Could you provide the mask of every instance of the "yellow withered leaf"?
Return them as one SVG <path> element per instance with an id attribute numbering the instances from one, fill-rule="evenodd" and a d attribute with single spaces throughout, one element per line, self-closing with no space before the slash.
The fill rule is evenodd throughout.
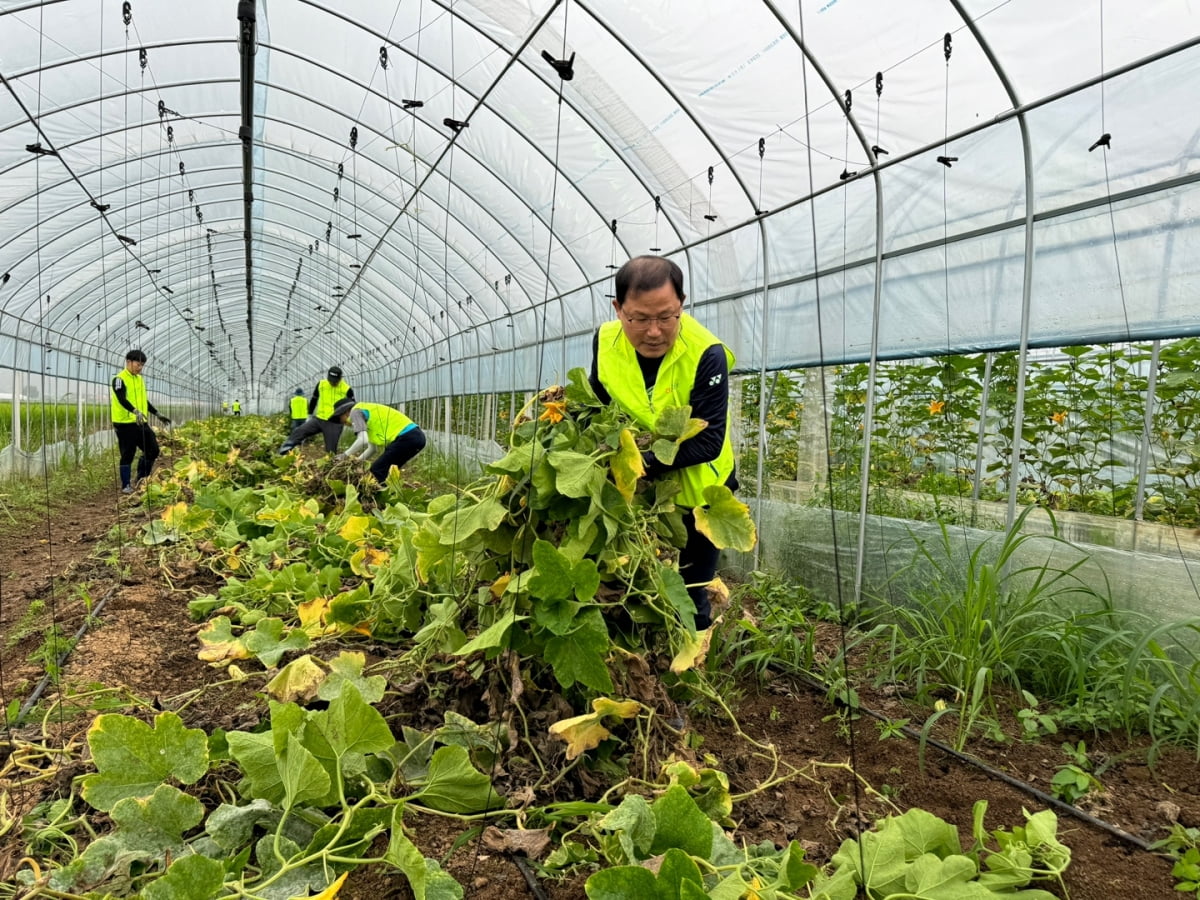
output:
<path id="1" fill-rule="evenodd" d="M 364 545 L 350 557 L 350 569 L 356 574 L 362 577 L 369 578 L 374 577 L 378 568 L 386 563 L 390 557 L 389 552 L 369 545 Z"/>
<path id="2" fill-rule="evenodd" d="M 235 659 L 248 659 L 251 655 L 248 649 L 239 641 L 212 643 L 205 643 L 198 654 L 198 658 L 207 662 L 218 662 Z"/>
<path id="3" fill-rule="evenodd" d="M 673 659 L 670 668 L 673 673 L 678 674 L 691 669 L 705 658 L 710 645 L 711 637 L 711 629 L 705 629 L 693 635 L 685 635 L 682 646 Z"/>
<path id="4" fill-rule="evenodd" d="M 503 594 L 512 579 L 511 573 L 506 573 L 495 580 L 489 588 L 490 592 L 494 598 L 499 599 Z"/>
<path id="5" fill-rule="evenodd" d="M 616 716 L 622 718 L 629 718 L 637 715 L 641 708 L 641 704 L 633 700 L 618 701 L 607 697 L 600 697 L 592 701 L 593 712 L 562 720 L 549 726 L 549 732 L 568 744 L 567 759 L 575 759 L 584 752 L 598 746 L 600 742 L 610 736 L 610 732 L 600 721 L 606 716 Z"/>
<path id="6" fill-rule="evenodd" d="M 305 702 L 317 696 L 318 689 L 327 677 L 327 672 L 311 655 L 306 654 L 290 662 L 265 686 L 269 696 L 281 703 L 296 702 Z"/>
<path id="7" fill-rule="evenodd" d="M 181 526 L 186 516 L 188 509 L 187 503 L 181 501 L 166 508 L 162 514 L 162 521 L 170 528 L 178 529 Z"/>
<path id="8" fill-rule="evenodd" d="M 592 701 L 593 711 L 599 716 L 614 715 L 624 718 L 630 718 L 636 716 L 641 708 L 641 704 L 635 700 L 618 701 L 607 697 L 600 697 Z"/>
<path id="9" fill-rule="evenodd" d="M 363 540 L 369 530 L 371 522 L 370 518 L 366 516 L 350 516 L 338 532 L 338 535 L 349 542 L 357 542 Z"/>
<path id="10" fill-rule="evenodd" d="M 326 624 L 326 617 L 330 604 L 329 597 L 319 596 L 310 601 L 299 603 L 297 607 L 297 613 L 302 628 L 311 638 L 334 633 L 338 630 L 336 626 Z"/>
<path id="11" fill-rule="evenodd" d="M 600 722 L 596 714 L 585 714 L 553 723 L 549 728 L 551 734 L 566 742 L 568 746 L 566 753 L 568 759 L 573 760 L 586 751 L 596 747 L 611 734 Z"/>

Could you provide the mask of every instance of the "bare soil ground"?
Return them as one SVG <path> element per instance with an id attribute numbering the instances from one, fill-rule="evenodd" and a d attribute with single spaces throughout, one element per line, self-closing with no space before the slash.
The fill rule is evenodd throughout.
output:
<path id="1" fill-rule="evenodd" d="M 8 792 L 8 813 L 19 815 L 85 770 L 86 730 L 99 686 L 119 690 L 149 707 L 177 709 L 191 727 L 244 727 L 256 718 L 254 689 L 199 691 L 223 676 L 197 658 L 196 629 L 187 614 L 187 599 L 217 586 L 204 572 L 165 572 L 155 551 L 139 544 L 138 535 L 149 515 L 135 497 L 121 500 L 114 490 L 95 497 L 78 497 L 68 509 L 46 512 L 45 528 L 0 534 L 0 701 L 26 700 L 36 688 L 45 668 L 27 659 L 42 643 L 52 622 L 73 636 L 89 610 L 79 590 L 104 604 L 62 669 L 61 678 L 46 686 L 39 708 L 58 698 L 46 717 L 0 734 L 0 784 Z M 989 827 L 1009 827 L 1023 822 L 1022 811 L 1045 808 L 1035 797 L 931 747 L 921 768 L 915 741 L 881 737 L 875 719 L 864 716 L 852 721 L 836 715 L 823 696 L 782 676 L 737 698 L 735 708 L 744 733 L 777 752 L 779 762 L 738 736 L 726 720 L 692 714 L 690 724 L 703 738 L 699 753 L 712 753 L 730 776 L 734 793 L 751 791 L 775 774 L 792 770 L 801 773 L 739 802 L 733 811 L 746 841 L 802 841 L 812 862 L 824 863 L 844 838 L 889 811 L 879 792 L 901 808 L 920 807 L 957 824 L 969 843 L 972 803 L 987 799 Z M 1143 842 L 1160 839 L 1172 821 L 1200 827 L 1200 768 L 1192 752 L 1173 750 L 1148 767 L 1141 742 L 1084 735 L 1094 759 L 1111 763 L 1102 776 L 1105 792 L 1088 806 L 1089 813 Z M 1116 834 L 1058 810 L 1060 835 L 1074 855 L 1066 880 L 1072 900 L 1166 900 L 1175 896 L 1170 861 Z M 531 887 L 516 861 L 475 839 L 450 852 L 462 824 L 429 817 L 411 819 L 414 838 L 427 856 L 442 859 L 471 899 L 582 898 L 586 873 L 564 882 L 542 881 Z M 1041 744 L 976 742 L 967 750 L 993 767 L 1045 792 L 1062 758 L 1062 735 Z M 49 777 L 32 783 L 8 762 L 14 736 L 43 742 L 47 735 L 72 751 Z M 403 876 L 361 871 L 347 882 L 340 896 L 349 900 L 411 897 Z M 17 830 L 0 839 L 0 881 L 9 880 L 22 854 Z M 896 717 L 914 717 L 896 697 L 863 691 L 862 705 Z M 95 546 L 117 524 L 121 546 L 98 553 Z M 99 556 L 119 556 L 123 575 Z"/>

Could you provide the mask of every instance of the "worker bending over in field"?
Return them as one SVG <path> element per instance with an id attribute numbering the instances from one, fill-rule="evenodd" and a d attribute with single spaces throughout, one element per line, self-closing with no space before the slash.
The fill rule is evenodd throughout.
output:
<path id="1" fill-rule="evenodd" d="M 328 370 L 327 377 L 319 381 L 310 398 L 307 407 L 308 417 L 294 429 L 278 450 L 278 454 L 283 454 L 302 444 L 305 440 L 319 433 L 323 434 L 326 452 L 335 454 L 343 429 L 341 423 L 334 421 L 333 416 L 334 406 L 343 400 L 354 400 L 353 388 L 343 378 L 341 367 L 333 366 Z"/>
<path id="2" fill-rule="evenodd" d="M 120 453 L 119 466 L 122 493 L 131 493 L 135 484 L 148 476 L 160 452 L 156 435 L 147 423 L 147 415 L 153 415 L 162 425 L 171 425 L 170 419 L 159 414 L 148 398 L 145 383 L 141 374 L 148 357 L 142 350 L 130 350 L 126 356 L 125 368 L 113 377 L 111 387 L 111 415 Z M 132 480 L 132 462 L 140 449 L 141 453 L 137 468 L 136 481 Z"/>
<path id="3" fill-rule="evenodd" d="M 703 489 L 712 485 L 726 485 L 732 490 L 737 489 L 729 423 L 729 374 L 735 356 L 720 340 L 684 311 L 683 273 L 673 261 L 657 256 L 638 256 L 625 263 L 616 273 L 614 309 L 618 319 L 602 324 L 593 339 L 593 359 L 589 382 L 604 403 L 616 403 L 644 429 L 652 430 L 658 415 L 666 408 L 691 405 L 691 416 L 709 423 L 697 435 L 682 442 L 673 464 L 663 464 L 649 451 L 643 454 L 646 478 L 652 479 L 668 472 L 678 472 L 683 485 L 674 502 L 683 509 L 687 539 L 679 559 L 680 570 L 696 608 L 695 627 L 702 630 L 711 626 L 711 605 L 707 587 L 715 575 L 719 551 L 696 527 L 694 509 L 704 505 Z"/>
<path id="4" fill-rule="evenodd" d="M 404 414 L 383 404 L 357 402 L 348 399 L 340 402 L 334 410 L 334 419 L 342 425 L 349 425 L 356 433 L 355 443 L 336 458 L 366 461 L 383 451 L 369 469 L 372 476 L 381 484 L 386 478 L 392 466 L 401 467 L 426 447 L 426 437 L 418 426 Z"/>

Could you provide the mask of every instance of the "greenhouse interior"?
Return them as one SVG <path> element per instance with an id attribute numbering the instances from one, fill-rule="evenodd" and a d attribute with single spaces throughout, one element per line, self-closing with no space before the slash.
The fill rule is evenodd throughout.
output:
<path id="1" fill-rule="evenodd" d="M 0 0 L 0 605 L 0 899 L 138 897 L 154 900 L 353 898 L 840 900 L 1100 900 L 1200 896 L 1200 121 L 1200 8 L 1183 0 L 645 0 L 204 0 Z"/>

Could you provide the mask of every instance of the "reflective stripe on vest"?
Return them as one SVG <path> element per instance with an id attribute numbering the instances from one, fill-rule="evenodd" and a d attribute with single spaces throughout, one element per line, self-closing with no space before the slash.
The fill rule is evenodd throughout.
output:
<path id="1" fill-rule="evenodd" d="M 331 384 L 328 380 L 322 379 L 319 383 L 317 389 L 318 397 L 314 415 L 318 418 L 326 420 L 330 419 L 337 402 L 346 397 L 351 387 L 345 379 L 341 379 L 336 386 Z"/>
<path id="2" fill-rule="evenodd" d="M 401 412 L 385 405 L 373 403 L 357 403 L 354 409 L 363 411 L 367 424 L 367 435 L 370 442 L 381 447 L 385 447 L 414 422 Z"/>
<path id="3" fill-rule="evenodd" d="M 301 396 L 292 396 L 290 403 L 290 412 L 291 418 L 296 419 L 306 418 L 308 414 L 307 409 L 308 402 L 306 397 Z"/>
<path id="4" fill-rule="evenodd" d="M 634 347 L 625 336 L 619 320 L 605 322 L 599 329 L 597 369 L 599 379 L 614 401 L 645 430 L 652 431 L 658 416 L 665 408 L 690 405 L 690 396 L 701 356 L 709 347 L 722 342 L 688 314 L 682 314 L 677 339 L 661 362 L 652 391 L 648 394 Z M 730 407 L 727 406 L 724 441 L 718 457 L 712 461 L 677 470 L 683 486 L 675 501 L 679 506 L 692 507 L 705 505 L 703 492 L 706 487 L 725 483 L 733 471 L 734 456 L 731 442 Z M 725 346 L 727 365 L 731 371 L 735 360 L 731 351 Z"/>
<path id="5" fill-rule="evenodd" d="M 126 368 L 116 374 L 115 378 L 121 379 L 125 384 L 125 397 L 134 408 L 141 411 L 144 416 L 148 414 L 148 404 L 145 383 L 142 377 L 133 373 Z M 119 402 L 115 390 L 110 396 L 111 408 L 111 416 L 113 423 L 118 424 L 132 423 L 137 421 L 136 415 L 123 407 Z"/>

